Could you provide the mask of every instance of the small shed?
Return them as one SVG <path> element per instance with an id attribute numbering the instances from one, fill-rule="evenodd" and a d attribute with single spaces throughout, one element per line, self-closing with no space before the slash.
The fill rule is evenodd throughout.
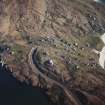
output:
<path id="1" fill-rule="evenodd" d="M 48 65 L 53 66 L 54 64 L 53 60 L 51 59 L 49 60 L 47 60 L 43 63 L 46 65 Z"/>

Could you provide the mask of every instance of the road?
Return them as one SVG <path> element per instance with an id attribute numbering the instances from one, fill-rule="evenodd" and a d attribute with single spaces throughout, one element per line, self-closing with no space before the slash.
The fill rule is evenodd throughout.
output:
<path id="1" fill-rule="evenodd" d="M 105 33 L 103 34 L 102 34 L 100 38 L 104 44 L 104 45 L 101 51 L 96 51 L 98 50 L 94 49 L 92 51 L 99 55 L 99 64 L 105 71 Z"/>
<path id="2" fill-rule="evenodd" d="M 29 54 L 29 58 L 28 61 L 32 70 L 36 72 L 35 73 L 39 75 L 46 80 L 57 85 L 58 86 L 63 89 L 66 95 L 72 104 L 72 105 L 81 105 L 77 98 L 71 93 L 73 92 L 71 92 L 64 86 L 55 80 L 54 80 L 51 78 L 47 76 L 41 72 L 42 68 L 43 70 L 45 69 L 40 67 L 42 66 L 39 66 L 39 65 L 36 58 L 36 52 L 37 52 L 35 48 L 32 48 Z M 78 103 L 79 103 L 80 104 L 78 104 Z"/>

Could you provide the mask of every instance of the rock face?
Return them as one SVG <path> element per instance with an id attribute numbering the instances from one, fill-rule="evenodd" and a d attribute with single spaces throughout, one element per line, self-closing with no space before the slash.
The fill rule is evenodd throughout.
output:
<path id="1" fill-rule="evenodd" d="M 105 92 L 104 94 L 105 88 L 105 70 L 102 69 L 98 63 L 98 59 L 99 59 L 98 55 L 92 52 L 92 49 L 96 49 L 99 50 L 103 48 L 103 44 L 99 37 L 105 32 L 105 6 L 99 3 L 97 3 L 92 0 L 0 0 L 0 47 L 6 51 L 0 51 L 0 55 L 2 60 L 7 63 L 11 73 L 19 80 L 23 82 L 24 80 L 27 84 L 31 83 L 33 87 L 34 86 L 39 86 L 48 89 L 48 93 L 51 98 L 53 102 L 62 105 L 68 105 L 73 104 L 68 101 L 68 97 L 65 97 L 66 95 L 61 87 L 48 81 L 39 75 L 37 75 L 35 71 L 31 69 L 30 65 L 28 61 L 28 57 L 32 47 L 38 48 L 37 60 L 39 64 L 39 66 L 45 68 L 41 72 L 48 77 L 58 82 L 64 86 L 69 92 L 73 94 L 71 101 L 75 98 L 76 103 L 83 105 L 105 105 Z M 53 65 L 45 64 L 45 61 L 53 61 Z M 2 46 L 7 46 L 10 48 L 5 50 Z"/>

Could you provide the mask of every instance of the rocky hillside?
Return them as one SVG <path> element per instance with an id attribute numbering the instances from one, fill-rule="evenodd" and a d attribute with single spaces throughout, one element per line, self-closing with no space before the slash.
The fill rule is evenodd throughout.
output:
<path id="1" fill-rule="evenodd" d="M 52 102 L 58 105 L 71 105 L 71 103 L 66 95 L 62 89 L 58 86 L 45 80 L 44 78 L 39 75 L 37 75 L 33 69 L 31 69 L 28 59 L 29 53 L 32 47 L 34 47 L 38 49 L 37 59 L 39 63 L 39 65 L 47 69 L 42 73 L 48 76 L 62 84 L 73 94 L 73 98 L 77 101 L 78 105 L 105 105 L 105 71 L 100 66 L 98 62 L 99 56 L 92 51 L 93 48 L 101 50 L 103 44 L 99 37 L 101 35 L 105 32 L 105 6 L 97 3 L 92 0 L 0 0 L 0 52 L 1 60 L 5 62 L 8 66 L 10 71 L 13 75 L 15 77 L 22 82 L 24 81 L 28 84 L 32 83 L 32 86 L 38 86 L 43 88 L 48 89 L 48 94 L 51 98 Z M 49 65 L 49 61 L 51 61 Z"/>

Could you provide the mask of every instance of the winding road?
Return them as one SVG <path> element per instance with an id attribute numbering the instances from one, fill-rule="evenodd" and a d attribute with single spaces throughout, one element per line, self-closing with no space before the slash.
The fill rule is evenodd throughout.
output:
<path id="1" fill-rule="evenodd" d="M 71 104 L 74 105 L 81 105 L 79 101 L 72 93 L 73 92 L 71 92 L 64 86 L 62 84 L 51 78 L 42 73 L 41 71 L 45 69 L 40 66 L 39 65 L 36 58 L 37 53 L 36 55 L 37 51 L 38 50 L 33 47 L 30 52 L 29 55 L 29 59 L 28 59 L 30 66 L 33 71 L 35 71 L 35 73 L 39 75 L 47 81 L 55 84 L 64 90 L 64 91 L 66 95 L 70 101 Z"/>
<path id="2" fill-rule="evenodd" d="M 105 33 L 103 34 L 102 34 L 100 38 L 104 44 L 104 45 L 101 51 L 98 51 L 95 49 L 92 50 L 93 52 L 99 55 L 99 64 L 105 71 Z"/>

